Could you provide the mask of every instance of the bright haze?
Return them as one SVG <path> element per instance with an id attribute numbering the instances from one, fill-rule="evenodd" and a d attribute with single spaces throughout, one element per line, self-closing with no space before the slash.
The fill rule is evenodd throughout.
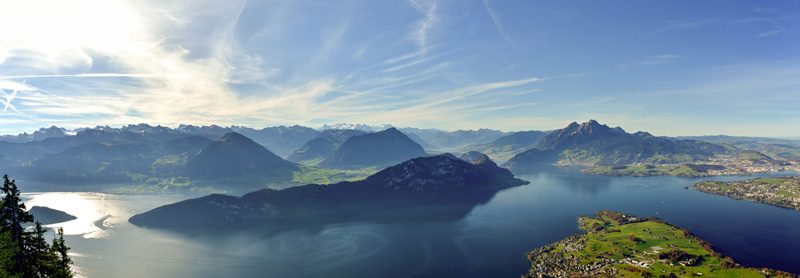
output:
<path id="1" fill-rule="evenodd" d="M 227 1 L 26 0 L 0 2 L 0 81 L 2 112 L 0 133 L 16 133 L 53 125 L 73 127 L 146 123 L 174 126 L 181 123 L 262 126 L 285 124 L 319 125 L 343 122 L 456 129 L 485 127 L 508 130 L 555 129 L 570 122 L 594 118 L 632 130 L 646 130 L 658 135 L 724 134 L 792 137 L 800 135 L 800 1 L 465 1 Z"/>

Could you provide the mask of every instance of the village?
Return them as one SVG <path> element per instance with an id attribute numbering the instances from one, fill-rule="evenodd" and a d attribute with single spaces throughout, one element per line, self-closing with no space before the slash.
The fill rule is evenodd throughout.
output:
<path id="1" fill-rule="evenodd" d="M 721 195 L 736 199 L 741 199 L 754 201 L 797 210 L 800 210 L 800 176 L 791 176 L 787 177 L 760 178 L 742 181 L 725 182 L 711 181 L 698 183 L 694 185 L 695 188 L 704 192 Z"/>

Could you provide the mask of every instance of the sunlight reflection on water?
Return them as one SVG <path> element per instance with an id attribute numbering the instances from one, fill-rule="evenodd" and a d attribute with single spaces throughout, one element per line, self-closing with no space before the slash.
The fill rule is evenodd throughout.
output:
<path id="1" fill-rule="evenodd" d="M 53 192 L 46 193 L 34 193 L 22 194 L 27 208 L 29 209 L 35 206 L 41 206 L 63 211 L 78 218 L 66 222 L 44 225 L 48 228 L 52 228 L 63 227 L 65 235 L 80 235 L 85 238 L 100 238 L 108 236 L 108 229 L 114 226 L 109 220 L 112 215 L 105 201 L 106 195 L 102 193 Z"/>

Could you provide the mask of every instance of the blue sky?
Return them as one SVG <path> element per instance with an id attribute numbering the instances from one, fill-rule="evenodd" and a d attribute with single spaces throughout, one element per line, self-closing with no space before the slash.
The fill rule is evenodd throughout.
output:
<path id="1" fill-rule="evenodd" d="M 98 0 L 56 1 L 6 1 L 0 4 L 0 86 L 3 95 L 0 133 L 15 133 L 52 125 L 71 127 L 148 123 L 174 126 L 180 123 L 261 126 L 292 124 L 315 126 L 342 122 L 456 129 L 493 128 L 507 130 L 553 129 L 591 118 L 632 131 L 645 130 L 658 135 L 717 134 L 800 137 L 800 1 L 512 1 L 508 0 L 320 1 L 152 1 Z"/>

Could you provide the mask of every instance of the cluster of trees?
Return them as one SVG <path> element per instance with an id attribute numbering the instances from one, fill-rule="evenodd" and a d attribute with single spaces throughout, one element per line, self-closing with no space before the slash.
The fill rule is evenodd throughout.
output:
<path id="1" fill-rule="evenodd" d="M 685 265 L 690 266 L 696 266 L 700 264 L 702 257 L 690 254 L 684 251 L 679 249 L 674 248 L 667 251 L 660 253 L 658 256 L 659 259 L 666 260 L 672 263 L 684 262 Z"/>
<path id="2" fill-rule="evenodd" d="M 51 245 L 46 241 L 45 236 L 46 231 L 39 222 L 34 222 L 34 217 L 28 212 L 20 197 L 20 193 L 14 180 L 9 180 L 8 176 L 4 174 L 2 192 L 4 196 L 0 205 L 0 277 L 14 277 L 18 278 L 41 277 L 73 277 L 71 266 L 72 262 L 68 255 L 69 248 L 65 245 L 63 230 L 59 228 Z"/>

